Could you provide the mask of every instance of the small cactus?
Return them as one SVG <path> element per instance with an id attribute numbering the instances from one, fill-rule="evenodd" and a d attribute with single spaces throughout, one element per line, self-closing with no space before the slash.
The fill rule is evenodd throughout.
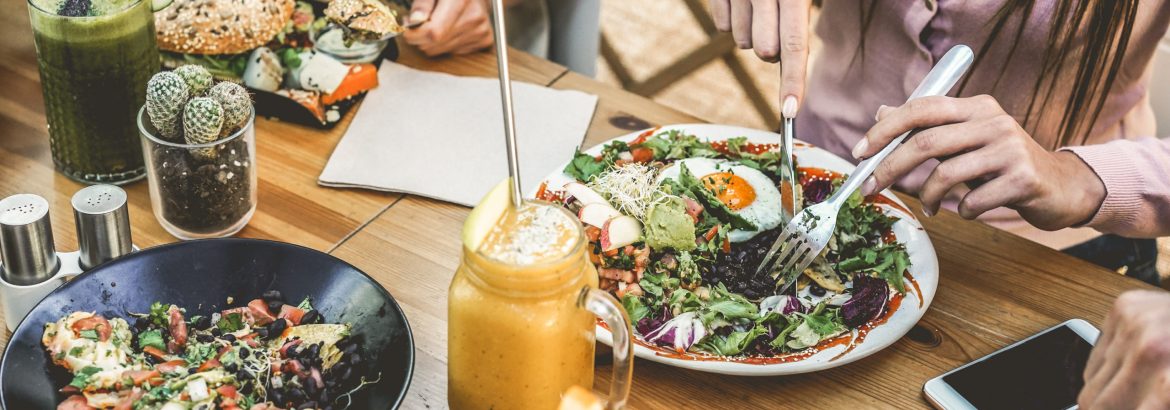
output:
<path id="1" fill-rule="evenodd" d="M 244 125 L 251 113 L 252 102 L 246 89 L 237 83 L 225 81 L 217 84 L 210 89 L 207 95 L 218 102 L 223 109 L 224 113 L 223 117 L 224 119 L 221 134 L 221 138 L 234 132 Z"/>
<path id="2" fill-rule="evenodd" d="M 193 145 L 210 143 L 219 139 L 224 120 L 224 110 L 216 100 L 206 97 L 197 97 L 190 100 L 184 109 L 183 122 L 186 143 Z M 191 150 L 195 155 L 206 159 L 215 157 L 215 152 L 213 148 L 197 149 Z"/>
<path id="3" fill-rule="evenodd" d="M 183 107 L 190 95 L 189 86 L 180 76 L 173 72 L 160 72 L 151 77 L 147 85 L 146 110 L 151 122 L 164 139 L 177 141 L 182 139 L 180 132 Z"/>
<path id="4" fill-rule="evenodd" d="M 208 70 L 201 66 L 197 65 L 183 65 L 173 71 L 186 82 L 190 89 L 191 96 L 200 96 L 212 86 L 213 80 L 212 74 Z"/>

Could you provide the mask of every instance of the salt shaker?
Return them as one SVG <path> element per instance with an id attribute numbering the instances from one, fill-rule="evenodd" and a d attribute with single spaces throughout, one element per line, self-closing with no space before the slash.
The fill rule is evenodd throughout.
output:
<path id="1" fill-rule="evenodd" d="M 51 278 L 56 274 L 60 266 L 60 261 L 55 250 L 49 214 L 49 204 L 44 198 L 33 194 L 17 194 L 0 200 L 0 266 L 0 278 L 10 284 L 21 286 L 35 285 Z"/>

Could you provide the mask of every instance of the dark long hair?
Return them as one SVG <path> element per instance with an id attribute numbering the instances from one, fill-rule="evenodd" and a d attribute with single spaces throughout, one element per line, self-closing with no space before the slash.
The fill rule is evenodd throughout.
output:
<path id="1" fill-rule="evenodd" d="M 1051 148 L 1085 142 L 1104 106 L 1106 98 L 1118 75 L 1128 47 L 1138 9 L 1138 0 L 1055 0 L 1057 4 L 1053 19 L 1049 22 L 1047 44 L 1041 62 L 1041 70 L 1031 90 L 1031 97 L 1022 126 L 1026 127 L 1033 121 L 1038 121 L 1046 113 L 1058 80 L 1064 69 L 1076 67 L 1072 91 L 1064 103 L 1056 146 Z M 971 72 L 977 71 L 983 59 L 998 39 L 1003 44 L 1011 44 L 1007 59 L 1001 66 L 992 88 L 999 84 L 1015 52 L 1038 0 L 1006 0 L 1004 4 L 987 24 L 989 36 L 977 53 Z M 877 0 L 859 1 L 861 32 L 858 54 L 864 59 L 866 33 L 872 21 Z M 1009 29 L 1008 22 L 1016 15 L 1020 16 L 1018 26 Z M 973 76 L 969 75 L 961 83 L 958 95 L 962 95 L 968 81 Z M 1009 37 L 1000 35 L 1009 30 L 1013 33 Z M 1080 52 L 1075 52 L 1079 43 L 1084 43 Z"/>

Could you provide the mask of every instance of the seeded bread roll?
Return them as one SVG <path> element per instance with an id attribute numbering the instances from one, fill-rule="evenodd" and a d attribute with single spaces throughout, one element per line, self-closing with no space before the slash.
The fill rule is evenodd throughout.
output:
<path id="1" fill-rule="evenodd" d="M 155 14 L 158 47 L 162 50 L 186 54 L 236 54 L 243 53 L 265 44 L 284 28 L 291 16 L 294 6 L 294 0 L 176 0 L 168 8 Z"/>

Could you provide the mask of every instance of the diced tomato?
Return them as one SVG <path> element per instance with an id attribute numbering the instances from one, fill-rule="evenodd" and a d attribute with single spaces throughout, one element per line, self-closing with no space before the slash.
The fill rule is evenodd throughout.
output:
<path id="1" fill-rule="evenodd" d="M 134 403 L 138 401 L 144 394 L 144 390 L 137 387 L 134 387 L 129 393 L 124 395 L 115 406 L 113 410 L 132 410 Z"/>
<path id="2" fill-rule="evenodd" d="M 171 373 L 175 372 L 178 368 L 183 367 L 187 365 L 187 361 L 180 359 L 176 359 L 178 360 L 173 360 L 162 363 L 155 366 L 155 369 L 161 372 L 167 373 Z"/>
<path id="3" fill-rule="evenodd" d="M 305 313 L 305 311 L 299 308 L 286 304 L 281 307 L 281 311 L 279 314 L 278 318 L 288 319 L 291 323 L 292 327 L 293 326 L 299 325 L 302 318 Z"/>
<path id="4" fill-rule="evenodd" d="M 209 359 L 198 367 L 197 371 L 200 372 L 220 367 L 221 365 L 220 360 L 213 358 Z"/>
<path id="5" fill-rule="evenodd" d="M 309 376 L 309 373 L 299 360 L 290 360 L 285 362 L 285 370 L 291 373 L 295 374 L 299 377 L 304 377 Z"/>
<path id="6" fill-rule="evenodd" d="M 87 400 L 82 395 L 73 395 L 68 398 L 57 406 L 57 410 L 90 410 L 95 408 L 89 406 Z"/>
<path id="7" fill-rule="evenodd" d="M 695 200 L 684 196 L 683 197 L 687 214 L 691 216 L 695 223 L 699 222 L 699 217 L 704 209 L 702 205 Z"/>
<path id="8" fill-rule="evenodd" d="M 372 64 L 354 64 L 350 69 L 346 76 L 337 88 L 331 94 L 321 95 L 321 103 L 328 105 L 355 96 L 378 86 L 377 68 Z"/>
<path id="9" fill-rule="evenodd" d="M 719 229 L 719 225 L 715 225 L 709 230 L 703 236 L 706 241 L 709 242 L 714 239 L 717 234 Z"/>
<path id="10" fill-rule="evenodd" d="M 731 243 L 729 238 L 724 241 L 722 245 L 722 249 L 723 253 L 727 254 L 731 252 Z"/>
<path id="11" fill-rule="evenodd" d="M 166 352 L 154 346 L 147 346 L 143 348 L 144 353 L 146 353 L 160 360 L 165 359 L 166 355 Z"/>
<path id="12" fill-rule="evenodd" d="M 233 399 L 237 398 L 237 391 L 234 386 L 225 384 L 217 388 L 216 391 L 222 396 L 226 398 Z"/>
<path id="13" fill-rule="evenodd" d="M 157 368 L 156 370 L 130 370 L 122 373 L 122 379 L 129 378 L 135 386 L 140 386 L 147 383 L 155 384 L 162 381 L 160 372 Z"/>
<path id="14" fill-rule="evenodd" d="M 643 143 L 656 132 L 657 132 L 660 127 L 654 127 L 654 128 L 647 130 L 638 136 L 636 139 L 628 144 L 632 146 L 639 145 Z"/>
<path id="15" fill-rule="evenodd" d="M 302 344 L 300 339 L 295 340 L 291 340 L 287 342 L 284 342 L 284 346 L 281 346 L 281 357 L 289 357 L 289 349 L 290 349 L 298 344 Z"/>
<path id="16" fill-rule="evenodd" d="M 265 301 L 261 299 L 255 299 L 248 303 L 248 308 L 253 318 L 253 324 L 257 326 L 263 326 L 270 323 L 275 319 L 269 310 Z"/>
<path id="17" fill-rule="evenodd" d="M 172 341 L 168 343 L 168 349 L 172 354 L 176 354 L 182 351 L 187 343 L 188 333 L 187 325 L 182 313 L 177 306 L 172 305 L 168 311 L 169 317 L 169 328 Z"/>
<path id="18" fill-rule="evenodd" d="M 79 336 L 81 331 L 90 330 L 95 330 L 100 341 L 108 341 L 112 332 L 112 328 L 107 319 L 101 316 L 102 315 L 96 315 L 76 321 L 72 326 L 72 330 Z"/>
<path id="19" fill-rule="evenodd" d="M 310 376 L 311 380 L 316 384 L 317 389 L 323 389 L 325 386 L 324 382 L 319 370 L 315 367 L 310 368 Z"/>
<path id="20" fill-rule="evenodd" d="M 652 149 L 643 147 L 638 147 L 640 148 L 635 148 L 630 151 L 632 155 L 635 162 L 642 163 L 647 163 L 653 160 L 654 153 Z"/>
<path id="21" fill-rule="evenodd" d="M 221 312 L 221 316 L 226 316 L 230 314 L 239 314 L 243 323 L 254 324 L 255 320 L 252 315 L 251 309 L 247 307 L 239 307 L 225 310 Z"/>

